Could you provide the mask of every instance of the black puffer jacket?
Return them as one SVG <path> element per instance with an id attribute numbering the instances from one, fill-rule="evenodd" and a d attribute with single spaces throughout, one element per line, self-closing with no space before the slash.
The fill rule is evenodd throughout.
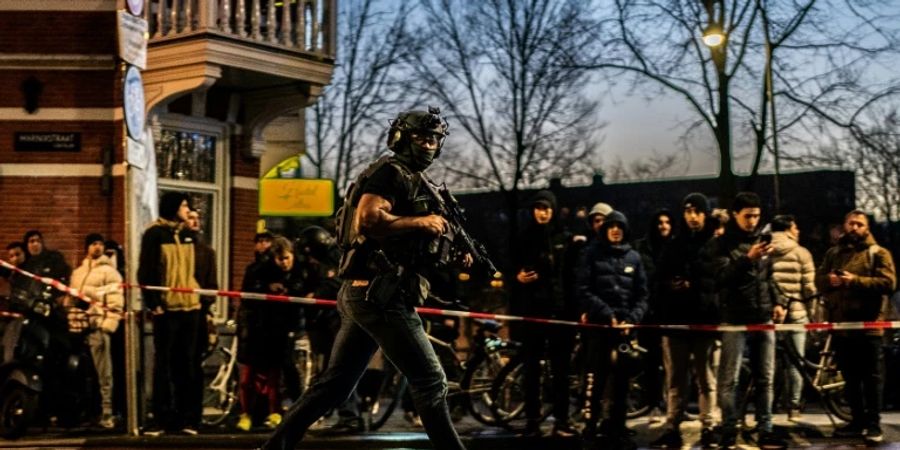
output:
<path id="1" fill-rule="evenodd" d="M 742 231 L 731 220 L 726 227 L 725 234 L 709 241 L 702 251 L 704 275 L 709 282 L 705 285 L 713 288 L 718 297 L 722 322 L 732 324 L 753 324 L 766 323 L 772 320 L 773 307 L 780 302 L 772 282 L 771 258 L 763 258 L 752 262 L 747 256 L 748 250 L 760 239 L 757 232 L 750 233 Z"/>
<path id="2" fill-rule="evenodd" d="M 611 223 L 621 223 L 627 232 L 627 221 L 621 213 L 615 211 L 607 216 L 599 238 L 591 242 L 583 253 L 577 270 L 576 291 L 580 300 L 582 313 L 587 313 L 589 321 L 593 323 L 609 323 L 612 318 L 634 324 L 641 321 L 647 309 L 648 294 L 647 281 L 640 254 L 625 243 L 614 245 L 607 240 L 606 230 Z"/>
<path id="3" fill-rule="evenodd" d="M 682 218 L 680 232 L 671 242 L 662 255 L 657 275 L 659 289 L 659 315 L 667 324 L 717 324 L 720 319 L 716 302 L 714 280 L 704 276 L 701 258 L 701 250 L 711 239 L 717 222 L 713 219 L 707 220 L 703 230 L 693 233 Z M 704 281 L 708 286 L 704 290 Z"/>

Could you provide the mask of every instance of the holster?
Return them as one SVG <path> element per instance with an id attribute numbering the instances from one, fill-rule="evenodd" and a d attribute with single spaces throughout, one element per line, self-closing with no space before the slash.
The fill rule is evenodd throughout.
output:
<path id="1" fill-rule="evenodd" d="M 421 306 L 427 297 L 430 290 L 430 284 L 427 279 L 415 273 L 403 272 L 397 273 L 377 274 L 372 280 L 366 293 L 366 300 L 382 308 L 401 302 L 407 306 Z"/>

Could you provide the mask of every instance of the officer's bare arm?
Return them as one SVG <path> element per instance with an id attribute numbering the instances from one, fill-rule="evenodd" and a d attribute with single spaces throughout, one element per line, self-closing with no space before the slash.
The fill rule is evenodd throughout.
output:
<path id="1" fill-rule="evenodd" d="M 359 231 L 368 237 L 379 238 L 415 231 L 421 231 L 433 235 L 439 235 L 447 231 L 448 223 L 444 218 L 437 215 L 419 216 L 415 217 L 409 216 L 399 216 L 391 214 L 392 204 L 385 198 L 375 194 L 365 193 L 361 198 L 357 208 Z"/>

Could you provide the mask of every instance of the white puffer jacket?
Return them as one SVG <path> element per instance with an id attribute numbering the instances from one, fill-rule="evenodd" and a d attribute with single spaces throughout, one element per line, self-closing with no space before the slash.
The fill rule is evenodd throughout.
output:
<path id="1" fill-rule="evenodd" d="M 801 246 L 792 236 L 785 232 L 774 232 L 772 242 L 773 251 L 771 254 L 773 271 L 772 278 L 778 286 L 778 294 L 786 303 L 791 299 L 804 300 L 816 294 L 815 279 L 815 267 L 812 256 L 808 250 Z M 794 322 L 807 318 L 807 312 L 803 302 L 790 302 L 787 322 Z"/>
<path id="2" fill-rule="evenodd" d="M 87 311 L 91 330 L 99 329 L 111 334 L 117 329 L 124 307 L 124 300 L 121 276 L 107 256 L 104 255 L 95 260 L 86 257 L 82 264 L 72 273 L 71 285 L 96 302 L 91 305 Z"/>

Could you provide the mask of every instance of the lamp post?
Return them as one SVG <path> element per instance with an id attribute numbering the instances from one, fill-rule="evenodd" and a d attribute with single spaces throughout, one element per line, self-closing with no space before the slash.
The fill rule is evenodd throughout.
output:
<path id="1" fill-rule="evenodd" d="M 772 58 L 773 47 L 771 42 L 767 16 L 763 10 L 762 18 L 765 40 L 764 87 L 764 93 L 771 116 L 772 147 L 773 151 L 775 171 L 773 182 L 775 206 L 776 212 L 780 212 L 780 159 L 777 135 L 776 111 L 774 100 Z M 711 22 L 703 31 L 702 42 L 713 51 L 714 61 L 716 52 L 724 52 L 721 48 L 727 40 L 727 36 L 719 23 Z M 766 112 L 764 107 L 763 115 L 762 134 L 764 140 L 766 124 L 765 119 Z M 757 1 L 757 7 L 761 8 Z"/>
<path id="2" fill-rule="evenodd" d="M 732 168 L 730 122 L 730 112 L 729 89 L 730 78 L 726 70 L 728 36 L 722 26 L 725 20 L 723 6 L 717 1 L 710 1 L 706 4 L 709 17 L 708 25 L 703 31 L 703 43 L 709 47 L 712 62 L 716 72 L 717 84 L 718 107 L 715 111 L 715 126 L 714 131 L 720 153 L 720 167 L 719 182 L 724 206 L 729 205 L 736 192 L 736 179 Z"/>

